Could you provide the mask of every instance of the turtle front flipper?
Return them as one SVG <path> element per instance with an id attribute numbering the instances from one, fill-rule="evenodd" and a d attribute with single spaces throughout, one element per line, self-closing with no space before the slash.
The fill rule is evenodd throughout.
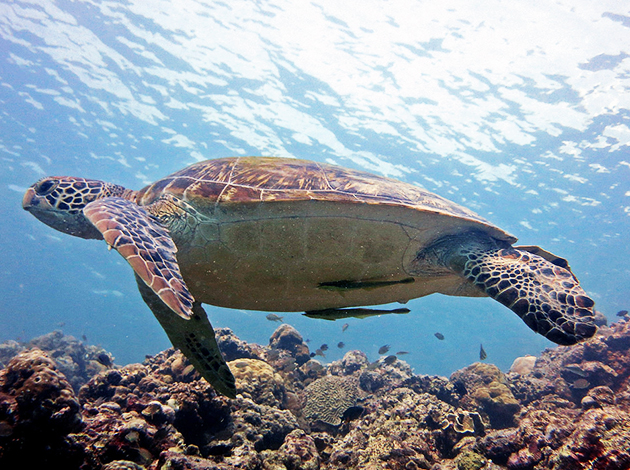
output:
<path id="1" fill-rule="evenodd" d="M 593 336 L 598 330 L 593 320 L 594 314 L 593 310 L 594 302 L 584 291 L 577 280 L 571 272 L 534 254 L 511 247 L 487 249 L 473 245 L 459 250 L 459 254 L 464 256 L 462 274 L 490 296 L 515 312 L 529 327 L 557 344 L 570 345 Z"/>
<path id="2" fill-rule="evenodd" d="M 85 216 L 102 234 L 109 246 L 115 248 L 127 261 L 132 267 L 137 275 L 158 295 L 167 306 L 184 319 L 191 318 L 194 299 L 183 280 L 175 254 L 177 249 L 168 231 L 144 209 L 131 201 L 117 197 L 107 197 L 87 204 L 83 210 Z"/>
<path id="3" fill-rule="evenodd" d="M 231 398 L 236 398 L 236 391 L 235 380 L 219 349 L 213 329 L 201 304 L 195 301 L 192 306 L 192 316 L 187 320 L 173 314 L 171 310 L 140 277 L 136 275 L 139 290 L 145 302 L 149 307 L 167 334 L 173 346 L 181 351 L 203 378 L 211 384 L 217 392 Z"/>

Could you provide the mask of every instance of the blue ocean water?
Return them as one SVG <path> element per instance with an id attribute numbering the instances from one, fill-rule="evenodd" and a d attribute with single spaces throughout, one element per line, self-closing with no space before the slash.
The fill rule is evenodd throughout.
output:
<path id="1" fill-rule="evenodd" d="M 0 339 L 29 339 L 57 328 L 111 351 L 119 364 L 138 361 L 170 346 L 168 339 L 140 298 L 129 266 L 102 242 L 82 240 L 54 232 L 21 209 L 24 189 L 44 175 L 74 175 L 106 180 L 135 189 L 199 160 L 238 155 L 291 156 L 363 169 L 420 185 L 469 208 L 520 238 L 519 243 L 539 245 L 567 259 L 587 292 L 596 300 L 596 307 L 614 322 L 616 311 L 630 307 L 630 155 L 630 14 L 620 2 L 528 2 L 527 6 L 491 1 L 480 5 L 457 1 L 435 4 L 414 1 L 314 2 L 99 1 L 0 1 L 0 240 Z M 481 342 L 493 363 L 506 370 L 516 356 L 538 353 L 553 344 L 529 330 L 512 312 L 492 300 L 431 296 L 409 302 L 410 314 L 347 320 L 349 328 L 342 333 L 342 323 L 308 319 L 295 312 L 283 316 L 316 346 L 329 343 L 326 361 L 339 359 L 347 349 L 362 349 L 374 360 L 381 345 L 411 352 L 405 358 L 418 373 L 446 375 L 477 360 Z M 214 327 L 231 327 L 242 339 L 265 344 L 278 324 L 266 320 L 265 313 L 206 307 Z"/>

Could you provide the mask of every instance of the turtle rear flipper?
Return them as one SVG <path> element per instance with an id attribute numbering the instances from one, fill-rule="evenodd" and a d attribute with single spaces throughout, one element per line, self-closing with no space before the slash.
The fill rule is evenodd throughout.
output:
<path id="1" fill-rule="evenodd" d="M 115 248 L 127 261 L 138 275 L 162 300 L 175 313 L 185 319 L 191 318 L 194 299 L 190 293 L 181 274 L 175 254 L 178 250 L 168 231 L 144 209 L 131 201 L 118 197 L 107 197 L 87 204 L 83 210 L 85 216 L 102 234 L 109 246 Z"/>
<path id="2" fill-rule="evenodd" d="M 181 351 L 205 380 L 209 382 L 217 392 L 231 398 L 236 398 L 236 391 L 235 380 L 218 347 L 214 331 L 201 304 L 195 301 L 192 307 L 192 316 L 187 320 L 173 314 L 171 310 L 137 274 L 136 276 L 138 287 L 144 301 L 149 307 L 167 334 L 173 346 Z"/>
<path id="3" fill-rule="evenodd" d="M 467 258 L 463 267 L 463 275 L 493 298 L 511 309 L 532 329 L 558 344 L 571 345 L 593 336 L 598 330 L 593 320 L 594 314 L 593 310 L 594 302 L 583 290 L 571 272 L 537 255 L 511 248 L 485 250 L 465 249 L 459 252 Z"/>

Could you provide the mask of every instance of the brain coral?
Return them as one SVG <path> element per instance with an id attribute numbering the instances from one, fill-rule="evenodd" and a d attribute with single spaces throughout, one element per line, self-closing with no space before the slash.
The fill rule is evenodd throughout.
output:
<path id="1" fill-rule="evenodd" d="M 337 426 L 342 423 L 342 417 L 345 411 L 356 404 L 358 397 L 358 385 L 356 379 L 348 377 L 325 376 L 315 381 L 305 388 L 306 402 L 304 409 L 303 408 L 304 417 L 312 421 L 319 420 L 330 425 Z"/>

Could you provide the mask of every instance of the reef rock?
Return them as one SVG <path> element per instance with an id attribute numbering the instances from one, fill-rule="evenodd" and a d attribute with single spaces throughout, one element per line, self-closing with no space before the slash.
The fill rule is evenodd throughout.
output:
<path id="1" fill-rule="evenodd" d="M 532 372 L 534 368 L 536 360 L 536 356 L 527 355 L 525 356 L 516 358 L 510 368 L 509 372 L 514 373 L 520 375 L 526 375 Z"/>
<path id="2" fill-rule="evenodd" d="M 520 405 L 510 390 L 505 376 L 494 364 L 476 363 L 451 375 L 451 381 L 462 383 L 468 392 L 462 399 L 463 406 L 483 414 L 494 428 L 500 429 L 513 426 L 516 415 L 520 409 Z"/>
<path id="3" fill-rule="evenodd" d="M 280 349 L 289 351 L 296 361 L 299 366 L 305 363 L 310 359 L 309 347 L 303 342 L 303 338 L 297 330 L 288 324 L 283 324 L 278 327 L 272 335 L 269 341 L 270 348 L 275 349 Z"/>
<path id="4" fill-rule="evenodd" d="M 75 465 L 83 459 L 83 450 L 75 444 L 69 434 L 81 430 L 83 423 L 80 405 L 70 384 L 51 358 L 40 349 L 30 349 L 19 354 L 9 361 L 7 367 L 0 372 L 0 451 L 0 460 L 5 468 L 26 468 L 31 467 L 41 461 L 54 461 L 66 465 Z"/>

